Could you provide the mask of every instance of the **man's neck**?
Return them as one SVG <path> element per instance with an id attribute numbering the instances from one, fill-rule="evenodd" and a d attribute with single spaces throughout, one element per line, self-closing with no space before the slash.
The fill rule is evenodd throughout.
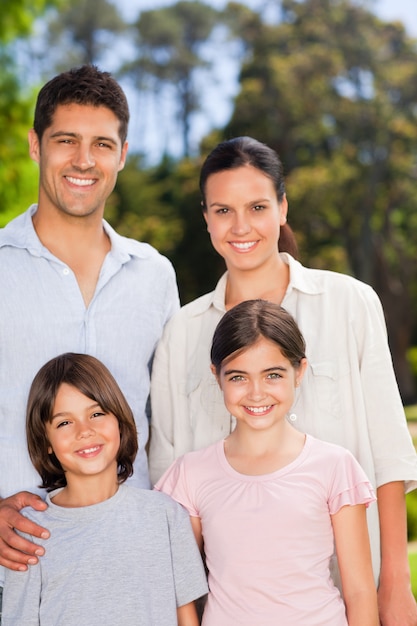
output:
<path id="1" fill-rule="evenodd" d="M 33 216 L 33 224 L 41 243 L 55 256 L 68 266 L 75 274 L 82 296 L 87 308 L 94 295 L 101 268 L 105 258 L 111 247 L 110 240 L 104 230 L 101 216 L 94 216 L 79 218 L 69 216 L 53 215 L 46 218 L 39 209 Z"/>

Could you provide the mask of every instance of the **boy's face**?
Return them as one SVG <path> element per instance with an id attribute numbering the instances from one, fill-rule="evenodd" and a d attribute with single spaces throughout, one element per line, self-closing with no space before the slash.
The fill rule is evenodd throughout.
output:
<path id="1" fill-rule="evenodd" d="M 73 480 L 85 476 L 97 476 L 102 482 L 105 477 L 117 484 L 117 456 L 120 446 L 120 438 L 119 423 L 116 416 L 103 410 L 98 403 L 86 396 L 73 386 L 62 383 L 58 390 L 54 404 L 51 421 L 45 424 L 49 447 L 49 455 L 53 452 L 58 459 L 65 472 L 68 485 Z"/>
<path id="2" fill-rule="evenodd" d="M 44 211 L 51 211 L 77 218 L 83 218 L 98 214 L 102 218 L 105 204 L 115 185 L 118 172 L 124 168 L 127 150 L 127 142 L 122 146 L 119 134 L 119 121 L 111 110 L 102 106 L 98 107 L 74 104 L 58 105 L 54 114 L 51 126 L 46 129 L 40 143 L 33 128 L 29 134 L 30 157 L 39 164 L 40 175 L 39 198 L 39 210 Z"/>

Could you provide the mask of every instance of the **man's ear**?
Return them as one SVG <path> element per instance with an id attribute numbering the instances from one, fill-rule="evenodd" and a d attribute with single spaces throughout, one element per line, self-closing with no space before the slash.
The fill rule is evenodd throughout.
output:
<path id="1" fill-rule="evenodd" d="M 40 144 L 38 136 L 34 129 L 30 129 L 28 134 L 29 150 L 29 154 L 31 159 L 37 163 L 39 163 L 40 159 Z"/>
<path id="2" fill-rule="evenodd" d="M 126 140 L 122 147 L 118 171 L 121 172 L 119 171 L 123 170 L 126 162 L 126 160 L 128 149 L 128 143 Z"/>

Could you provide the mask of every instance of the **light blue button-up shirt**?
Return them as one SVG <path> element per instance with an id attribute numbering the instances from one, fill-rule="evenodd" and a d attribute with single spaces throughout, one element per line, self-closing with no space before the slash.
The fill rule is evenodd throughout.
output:
<path id="1" fill-rule="evenodd" d="M 104 221 L 104 227 L 111 241 L 111 249 L 104 260 L 93 299 L 86 309 L 75 275 L 71 269 L 47 250 L 40 241 L 33 226 L 32 216 L 38 207 L 34 206 L 0 230 L 0 498 L 22 490 L 41 493 L 39 477 L 33 468 L 26 449 L 25 414 L 28 391 L 34 375 L 44 363 L 56 355 L 69 351 L 91 354 L 101 360 L 115 376 L 135 415 L 139 436 L 139 449 L 132 483 L 142 487 L 149 487 L 146 452 L 144 448 L 148 438 L 148 422 L 146 411 L 150 380 L 150 364 L 164 325 L 179 305 L 175 274 L 170 262 L 149 245 L 120 236 Z"/>

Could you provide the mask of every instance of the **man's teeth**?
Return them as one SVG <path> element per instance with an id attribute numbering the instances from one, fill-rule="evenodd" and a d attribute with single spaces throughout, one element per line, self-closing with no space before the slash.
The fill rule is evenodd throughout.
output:
<path id="1" fill-rule="evenodd" d="M 71 183 L 80 186 L 86 186 L 94 184 L 94 179 L 83 179 L 75 178 L 68 176 L 67 175 L 67 180 Z"/>

